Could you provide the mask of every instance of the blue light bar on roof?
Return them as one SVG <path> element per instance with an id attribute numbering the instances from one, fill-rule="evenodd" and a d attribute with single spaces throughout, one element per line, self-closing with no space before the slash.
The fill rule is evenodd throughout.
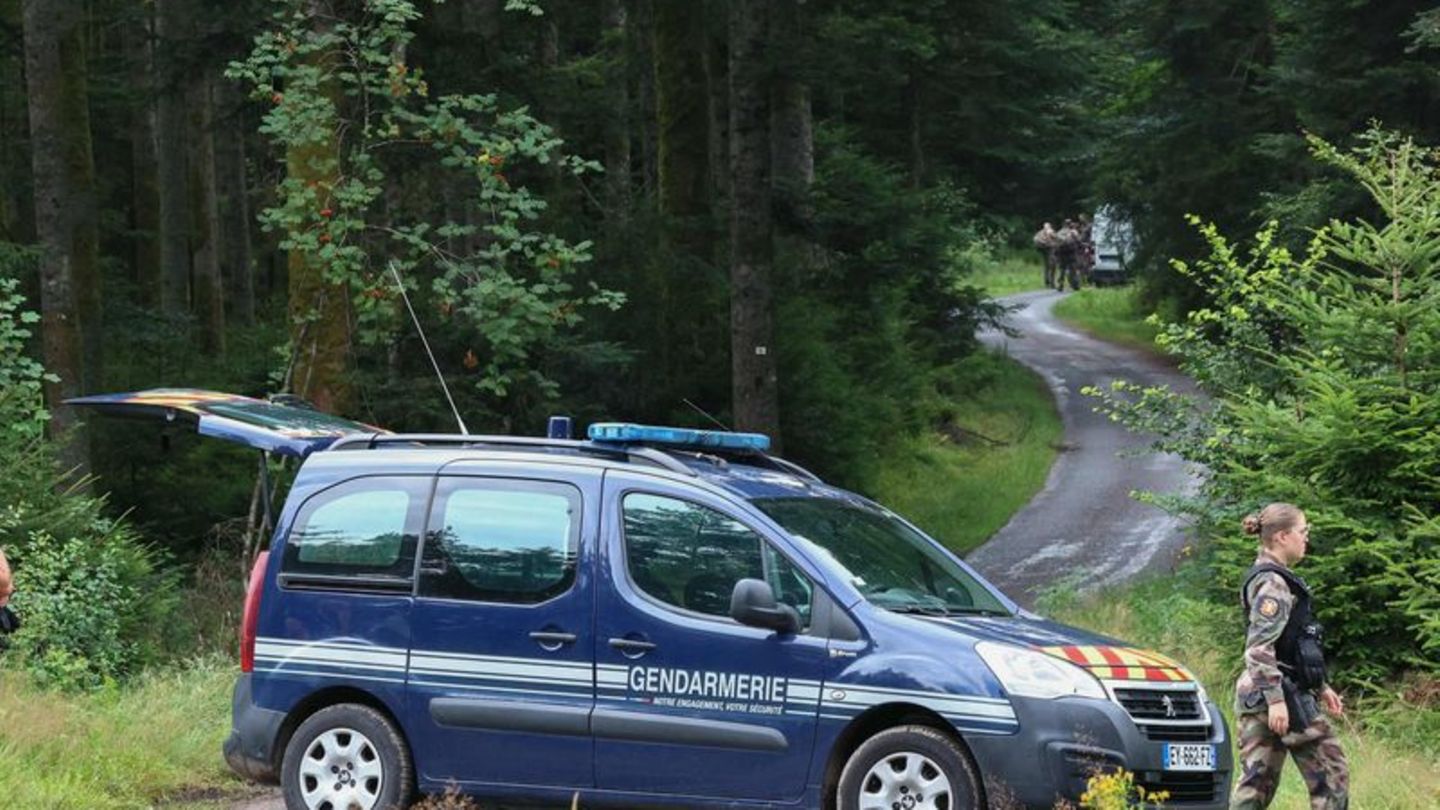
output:
<path id="1" fill-rule="evenodd" d="M 588 436 L 591 441 L 613 443 L 630 443 L 702 449 L 746 450 L 764 453 L 770 446 L 770 438 L 764 434 L 701 430 L 681 428 L 642 425 L 630 423 L 595 423 L 588 427 Z"/>

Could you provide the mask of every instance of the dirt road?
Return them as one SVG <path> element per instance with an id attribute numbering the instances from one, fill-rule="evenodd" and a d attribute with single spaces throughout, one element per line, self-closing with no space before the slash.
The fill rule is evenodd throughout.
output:
<path id="1" fill-rule="evenodd" d="M 1137 457 L 1120 456 L 1123 451 L 1145 451 L 1149 439 L 1129 432 L 1091 409 L 1096 401 L 1080 393 L 1086 386 L 1106 387 L 1117 378 L 1145 384 L 1167 384 L 1179 391 L 1194 392 L 1194 383 L 1146 352 L 1102 342 L 1059 322 L 1051 311 L 1063 294 L 1050 291 L 1024 293 L 1003 300 L 1023 307 L 1007 320 L 1021 335 L 1012 338 L 994 331 L 981 336 L 986 343 L 1005 352 L 1042 375 L 1053 391 L 1064 425 L 1063 447 L 1042 491 L 986 543 L 969 554 L 967 560 L 1016 599 L 1031 607 L 1039 591 L 1070 576 L 1082 590 L 1100 588 L 1170 566 L 1186 540 L 1181 522 L 1130 497 L 1132 490 L 1171 492 L 1191 489 L 1199 483 L 1177 456 L 1147 452 Z"/>

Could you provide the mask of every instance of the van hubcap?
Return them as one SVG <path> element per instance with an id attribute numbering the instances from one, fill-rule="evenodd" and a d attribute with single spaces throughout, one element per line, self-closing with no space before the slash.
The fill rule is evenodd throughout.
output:
<path id="1" fill-rule="evenodd" d="M 308 810 L 376 810 L 383 783 L 383 770 L 379 756 L 372 742 L 363 734 L 348 728 L 336 728 L 328 731 L 316 738 L 307 749 L 299 767 L 299 788 Z"/>
<path id="2" fill-rule="evenodd" d="M 916 752 L 900 752 L 880 760 L 870 769 L 861 785 L 859 805 L 860 810 L 952 810 L 951 784 L 943 771 L 929 758 Z"/>

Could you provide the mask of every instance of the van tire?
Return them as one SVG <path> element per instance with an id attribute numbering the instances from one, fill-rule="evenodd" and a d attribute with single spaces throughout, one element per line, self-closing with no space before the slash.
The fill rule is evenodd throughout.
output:
<path id="1" fill-rule="evenodd" d="M 878 798 L 888 790 L 905 790 L 903 795 L 894 795 L 904 809 L 944 807 L 948 810 L 976 810 L 985 806 L 977 771 L 969 755 L 956 739 L 932 727 L 919 725 L 904 725 L 883 730 L 870 737 L 851 754 L 842 770 L 837 789 L 836 806 L 839 810 L 859 810 L 863 791 L 873 799 Z M 936 805 L 936 795 L 924 796 L 924 784 L 947 785 L 946 802 Z M 919 781 L 901 780 L 897 775 L 907 767 L 915 768 L 919 776 Z M 910 805 L 903 804 L 903 796 L 917 797 Z M 892 781 L 885 776 L 887 766 L 896 778 Z"/>
<path id="2" fill-rule="evenodd" d="M 366 800 L 374 800 L 370 810 L 389 810 L 407 807 L 414 792 L 414 774 L 408 746 L 392 722 L 376 709 L 360 704 L 347 703 L 326 707 L 307 718 L 291 736 L 285 749 L 281 771 L 281 784 L 287 810 L 316 810 L 323 805 L 307 803 L 306 792 L 316 795 L 328 792 L 328 776 L 325 785 L 317 785 L 313 776 L 301 776 L 302 765 L 312 771 L 320 758 L 346 750 L 351 756 L 337 766 L 345 770 L 337 772 L 337 779 L 349 775 L 349 782 L 336 782 L 344 789 L 351 786 Z M 365 776 L 379 771 L 375 783 L 369 783 Z M 361 761 L 350 772 L 355 760 Z M 346 810 L 338 805 L 334 810 Z"/>

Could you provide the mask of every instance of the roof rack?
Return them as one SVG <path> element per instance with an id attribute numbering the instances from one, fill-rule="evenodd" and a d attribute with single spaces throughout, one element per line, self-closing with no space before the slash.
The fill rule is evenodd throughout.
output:
<path id="1" fill-rule="evenodd" d="M 664 452 L 653 448 L 629 446 L 607 446 L 586 441 L 528 437 L 486 435 L 373 433 L 369 434 L 352 434 L 339 438 L 328 447 L 330 451 L 346 449 L 373 449 L 380 445 L 407 444 L 428 445 L 479 446 L 498 449 L 524 450 L 529 449 L 564 449 L 583 454 L 615 459 L 641 461 L 671 471 L 694 477 L 698 474 L 689 466 Z"/>

